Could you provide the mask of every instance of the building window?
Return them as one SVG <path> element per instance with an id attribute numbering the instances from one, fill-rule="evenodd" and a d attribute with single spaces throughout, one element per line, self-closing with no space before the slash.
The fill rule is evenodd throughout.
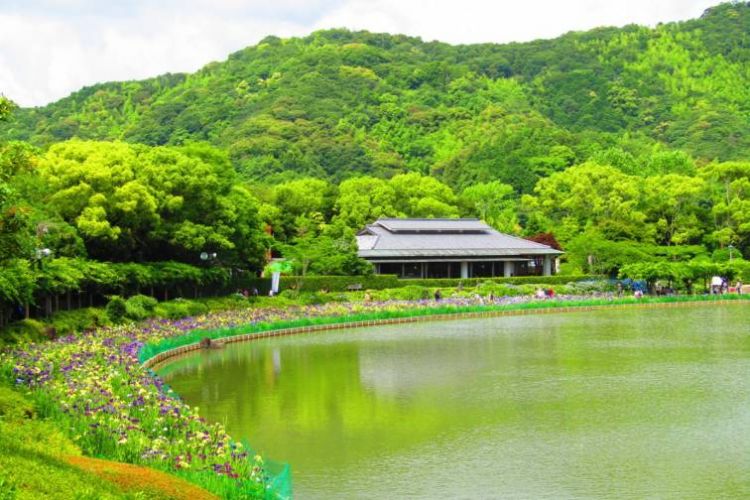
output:
<path id="1" fill-rule="evenodd" d="M 461 263 L 459 262 L 450 262 L 449 264 L 448 262 L 449 270 L 449 278 L 460 278 L 461 276 Z"/>
<path id="2" fill-rule="evenodd" d="M 422 267 L 422 263 L 404 263 L 404 269 L 403 278 L 421 278 Z"/>
<path id="3" fill-rule="evenodd" d="M 492 262 L 473 262 L 472 265 L 472 277 L 478 277 L 476 278 L 487 277 L 493 277 L 493 269 Z"/>
<path id="4" fill-rule="evenodd" d="M 530 274 L 529 271 L 529 267 L 528 262 L 524 261 L 522 262 L 516 262 L 515 265 L 515 276 L 527 276 Z"/>
<path id="5" fill-rule="evenodd" d="M 380 263 L 379 266 L 379 274 L 391 274 L 401 276 L 402 272 L 402 263 Z"/>
<path id="6" fill-rule="evenodd" d="M 505 263 L 502 261 L 497 261 L 492 264 L 494 264 L 493 269 L 493 276 L 497 277 L 501 277 L 504 276 L 504 267 Z"/>
<path id="7" fill-rule="evenodd" d="M 450 268 L 450 263 L 431 262 L 426 264 L 427 268 L 427 278 L 437 279 L 444 278 L 449 278 Z M 460 268 L 459 273 L 460 275 Z"/>

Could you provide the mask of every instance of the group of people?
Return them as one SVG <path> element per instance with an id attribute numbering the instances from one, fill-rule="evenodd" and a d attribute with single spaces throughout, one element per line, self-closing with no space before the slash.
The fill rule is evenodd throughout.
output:
<path id="1" fill-rule="evenodd" d="M 710 294 L 723 294 L 728 293 L 732 291 L 729 286 L 729 283 L 727 279 L 719 276 L 715 276 L 711 278 L 710 290 Z M 742 294 L 742 290 L 743 284 L 741 280 L 738 280 L 736 283 L 733 291 L 738 294 Z"/>
<path id="2" fill-rule="evenodd" d="M 546 289 L 540 288 L 538 288 L 535 293 L 535 298 L 539 299 L 554 298 L 555 294 L 555 293 L 554 289 L 550 288 Z"/>

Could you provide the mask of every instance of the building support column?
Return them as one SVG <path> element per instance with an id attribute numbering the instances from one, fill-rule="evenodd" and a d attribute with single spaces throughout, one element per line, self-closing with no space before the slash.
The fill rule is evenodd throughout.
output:
<path id="1" fill-rule="evenodd" d="M 504 264 L 504 277 L 511 277 L 514 275 L 515 269 L 515 262 L 511 261 L 506 261 Z"/>
<path id="2" fill-rule="evenodd" d="M 551 265 L 551 258 L 549 255 L 545 255 L 543 261 L 543 275 L 545 276 L 549 276 L 552 274 Z"/>
<path id="3" fill-rule="evenodd" d="M 461 262 L 461 277 L 462 279 L 469 278 L 469 263 L 467 262 Z"/>

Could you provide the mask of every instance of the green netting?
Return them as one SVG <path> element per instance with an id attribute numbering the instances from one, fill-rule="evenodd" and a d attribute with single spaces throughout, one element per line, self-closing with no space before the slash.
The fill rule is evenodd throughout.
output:
<path id="1" fill-rule="evenodd" d="M 265 498 L 268 500 L 288 500 L 292 498 L 292 478 L 291 467 L 287 463 L 268 460 L 264 459 L 263 466 L 265 475 L 266 489 L 266 494 Z M 245 450 L 249 452 L 251 456 L 257 453 L 245 438 L 240 441 Z"/>
<path id="2" fill-rule="evenodd" d="M 292 478 L 290 464 L 270 461 L 265 462 L 266 471 L 269 477 L 268 484 L 268 498 L 273 499 L 286 500 L 292 498 Z"/>

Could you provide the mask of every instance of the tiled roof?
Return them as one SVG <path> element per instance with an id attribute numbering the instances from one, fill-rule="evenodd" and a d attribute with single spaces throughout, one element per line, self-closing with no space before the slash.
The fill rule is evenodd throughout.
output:
<path id="1" fill-rule="evenodd" d="M 469 231 L 485 231 L 491 228 L 478 219 L 409 219 L 387 218 L 382 218 L 374 223 L 381 226 L 392 232 L 400 232 L 405 231 L 409 232 L 424 231 L 456 232 Z"/>
<path id="2" fill-rule="evenodd" d="M 563 253 L 548 246 L 499 232 L 482 222 L 475 219 L 381 219 L 367 226 L 357 237 L 360 256 L 364 258 L 390 257 L 467 256 L 499 256 L 560 254 Z"/>

